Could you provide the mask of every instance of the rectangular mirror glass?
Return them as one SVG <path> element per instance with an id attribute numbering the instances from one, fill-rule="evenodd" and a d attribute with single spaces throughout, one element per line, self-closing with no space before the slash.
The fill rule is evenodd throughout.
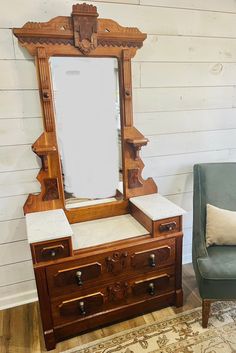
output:
<path id="1" fill-rule="evenodd" d="M 54 100 L 54 107 L 56 118 L 56 131 L 61 160 L 66 206 L 68 208 L 80 207 L 100 203 L 115 201 L 120 198 L 119 185 L 122 180 L 122 160 L 120 150 L 120 106 L 118 65 L 117 58 L 51 57 L 50 62 Z"/>

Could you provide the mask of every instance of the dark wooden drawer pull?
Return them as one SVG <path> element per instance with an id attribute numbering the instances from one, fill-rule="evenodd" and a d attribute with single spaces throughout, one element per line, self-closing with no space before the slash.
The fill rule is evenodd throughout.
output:
<path id="1" fill-rule="evenodd" d="M 156 259 L 156 257 L 154 253 L 152 253 L 152 255 L 151 253 L 149 257 L 150 265 L 151 267 L 155 267 L 156 265 L 155 257 Z"/>
<path id="2" fill-rule="evenodd" d="M 175 228 L 176 230 L 177 224 L 175 221 L 171 221 L 173 222 L 164 223 L 160 224 L 159 228 L 160 232 L 173 231 Z"/>
<path id="3" fill-rule="evenodd" d="M 79 287 L 80 286 L 83 284 L 81 277 L 82 277 L 82 272 L 81 271 L 77 271 L 76 274 L 76 281 Z"/>
<path id="4" fill-rule="evenodd" d="M 151 295 L 155 295 L 155 285 L 152 281 L 151 283 L 149 283 L 148 289 L 148 293 Z"/>
<path id="5" fill-rule="evenodd" d="M 84 302 L 82 301 L 80 302 L 79 303 L 79 308 L 81 315 L 86 315 L 85 306 Z"/>
<path id="6" fill-rule="evenodd" d="M 61 245 L 54 246 L 56 245 L 42 248 L 41 253 L 44 256 L 49 256 L 54 257 L 56 256 L 58 252 L 62 252 L 64 250 L 64 246 L 60 244 Z"/>

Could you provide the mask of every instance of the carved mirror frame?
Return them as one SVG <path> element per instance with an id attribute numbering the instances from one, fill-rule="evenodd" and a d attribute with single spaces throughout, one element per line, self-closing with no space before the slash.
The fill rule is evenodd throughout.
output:
<path id="1" fill-rule="evenodd" d="M 142 33 L 136 28 L 123 27 L 111 19 L 98 18 L 97 8 L 93 5 L 83 4 L 77 4 L 72 6 L 72 13 L 70 17 L 60 16 L 43 23 L 28 22 L 21 28 L 12 29 L 20 43 L 35 59 L 39 84 L 39 89 L 44 125 L 44 131 L 32 146 L 33 151 L 41 158 L 42 167 L 37 177 L 41 185 L 41 191 L 38 195 L 30 194 L 24 206 L 25 213 L 62 208 L 64 209 L 70 223 L 118 215 L 128 213 L 128 198 L 135 196 L 149 194 L 157 192 L 157 186 L 151 177 L 145 180 L 141 176 L 144 165 L 139 155 L 140 149 L 148 143 L 148 139 L 143 136 L 133 125 L 132 89 L 131 68 L 131 59 L 135 56 L 137 49 L 142 47 L 146 34 Z M 49 60 L 51 56 L 77 56 L 100 57 L 117 57 L 119 69 L 120 99 L 123 178 L 123 199 L 114 202 L 66 210 L 65 205 L 65 199 L 60 158 L 56 136 L 55 118 Z M 93 155 L 96 159 L 96 148 Z"/>

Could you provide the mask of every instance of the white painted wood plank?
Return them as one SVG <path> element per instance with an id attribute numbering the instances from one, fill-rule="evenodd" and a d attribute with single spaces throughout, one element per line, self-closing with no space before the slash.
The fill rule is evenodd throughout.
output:
<path id="1" fill-rule="evenodd" d="M 171 175 L 193 173 L 193 165 L 199 163 L 219 162 L 230 161 L 236 161 L 236 154 L 235 150 L 229 150 L 225 149 L 220 151 L 208 151 L 200 152 L 188 153 L 177 155 L 161 156 L 157 157 L 157 156 L 149 158 L 143 158 L 145 166 L 143 173 L 143 177 L 146 178 L 150 176 L 155 177 L 167 176 Z"/>
<path id="2" fill-rule="evenodd" d="M 40 103 L 39 94 L 37 90 L 33 90 L 25 91 L 17 90 L 19 91 L 0 91 L 0 118 L 10 118 L 33 117 L 41 117 L 41 108 Z"/>
<path id="3" fill-rule="evenodd" d="M 28 53 L 27 49 L 21 46 L 17 38 L 13 35 L 13 39 L 14 53 L 14 58 L 18 60 L 33 60 L 34 58 Z"/>
<path id="4" fill-rule="evenodd" d="M 236 63 L 141 63 L 141 87 L 151 87 L 196 86 L 213 86 L 234 85 L 236 82 Z"/>
<path id="5" fill-rule="evenodd" d="M 1 76 L 0 85 L 0 89 L 10 90 L 11 89 L 38 89 L 38 86 L 35 66 L 33 60 L 0 60 L 0 66 Z"/>
<path id="6" fill-rule="evenodd" d="M 0 207 L 0 221 L 5 221 L 13 219 L 21 218 L 24 216 L 23 211 L 23 206 L 28 196 L 29 195 L 18 195 L 20 196 L 15 196 L 11 197 L 1 198 Z"/>
<path id="7" fill-rule="evenodd" d="M 154 7 L 125 4 L 125 17 L 124 14 L 124 5 L 104 2 L 99 3 L 91 3 L 98 6 L 98 11 L 101 17 L 108 18 L 112 17 L 116 21 L 124 26 L 137 27 L 142 31 L 152 34 L 185 35 L 224 37 L 231 37 L 235 38 L 235 33 L 234 28 L 236 17 L 234 14 L 203 12 L 171 8 Z M 19 7 L 10 4 L 3 8 L 0 14 L 0 23 L 3 28 L 10 28 L 14 26 L 21 26 L 30 19 L 32 21 L 47 21 L 56 16 L 61 15 L 70 15 L 73 1 L 63 2 L 60 3 L 56 0 L 50 0 L 45 3 L 40 2 L 40 0 L 35 0 L 33 7 L 29 0 L 22 0 Z M 7 16 L 10 12 L 13 16 Z"/>
<path id="8" fill-rule="evenodd" d="M 184 111 L 162 112 L 139 113 L 135 113 L 134 118 L 135 126 L 145 135 L 165 134 L 172 133 L 198 131 L 216 130 L 227 129 L 236 129 L 236 108 L 230 108 L 228 109 L 204 110 Z"/>
<path id="9" fill-rule="evenodd" d="M 153 136 L 149 137 L 149 145 L 143 149 L 142 155 L 146 157 L 151 157 L 163 155 L 180 154 L 191 153 L 199 151 L 210 151 L 234 148 L 236 148 L 236 129 L 229 130 L 205 131 L 200 132 L 172 134 L 165 135 Z"/>
<path id="10" fill-rule="evenodd" d="M 14 49 L 13 44 L 12 33 L 10 29 L 0 29 L 0 58 L 3 59 L 13 59 L 14 57 Z"/>
<path id="11" fill-rule="evenodd" d="M 235 0 L 228 0 L 226 1 L 218 0 L 167 0 L 140 0 L 140 4 L 146 6 L 155 6 L 159 7 L 159 6 L 176 8 L 191 9 L 201 10 L 225 12 L 236 13 L 236 4 Z"/>
<path id="12" fill-rule="evenodd" d="M 0 198 L 3 197 L 13 196 L 20 195 L 26 195 L 30 193 L 33 193 L 40 192 L 40 184 L 36 179 L 37 176 L 39 172 L 39 169 L 35 169 L 31 170 L 19 171 L 14 172 L 10 172 L 0 173 Z"/>
<path id="13" fill-rule="evenodd" d="M 185 228 L 184 231 L 184 237 L 183 242 L 185 246 L 189 246 L 190 245 L 191 247 L 192 241 L 192 228 Z"/>
<path id="14" fill-rule="evenodd" d="M 126 4 L 139 4 L 140 0 L 106 0 L 106 2 L 111 3 Z M 94 0 L 94 2 L 104 2 L 104 0 Z M 99 6 L 99 5 L 100 4 L 96 5 Z"/>
<path id="15" fill-rule="evenodd" d="M 193 220 L 193 212 L 194 211 L 190 210 L 184 215 L 183 220 L 183 229 L 188 228 L 192 228 Z"/>
<path id="16" fill-rule="evenodd" d="M 133 62 L 132 65 L 132 85 L 134 88 L 139 87 L 140 87 L 141 77 L 141 64 L 137 62 Z"/>
<path id="17" fill-rule="evenodd" d="M 175 36 L 165 36 L 151 35 L 145 40 L 143 48 L 137 51 L 134 61 L 163 62 L 229 62 L 236 62 L 236 42 L 234 39 L 220 38 L 195 37 Z"/>
<path id="18" fill-rule="evenodd" d="M 192 192 L 193 190 L 193 176 L 190 172 L 189 174 L 183 174 L 168 176 L 158 177 L 154 179 L 156 183 L 158 186 L 158 192 L 163 195 L 177 194 L 179 193 L 188 192 Z"/>
<path id="19" fill-rule="evenodd" d="M 191 263 L 192 261 L 192 252 L 191 247 L 187 246 L 187 248 L 183 248 L 183 258 L 182 263 L 184 264 Z"/>
<path id="20" fill-rule="evenodd" d="M 5 221 L 0 222 L 0 244 L 15 242 L 21 240 L 26 240 L 27 237 L 26 228 L 25 218 L 20 219 Z"/>
<path id="21" fill-rule="evenodd" d="M 152 88 L 137 88 L 133 90 L 134 98 L 134 111 L 139 113 L 140 112 L 165 111 L 183 110 L 202 109 L 234 108 L 236 105 L 235 87 L 230 86 L 228 87 L 198 87 Z"/>
<path id="22" fill-rule="evenodd" d="M 0 146 L 14 145 L 25 144 L 31 144 L 42 134 L 43 130 L 43 123 L 42 118 L 24 118 L 19 119 L 0 119 Z"/>
<path id="23" fill-rule="evenodd" d="M 29 280 L 29 281 L 13 284 L 8 286 L 0 287 L 0 310 L 1 310 L 19 305 L 21 305 L 32 302 L 37 300 L 37 292 L 35 282 L 35 280 Z"/>
<path id="24" fill-rule="evenodd" d="M 180 194 L 172 195 L 167 196 L 168 199 L 172 202 L 176 204 L 182 208 L 187 212 L 192 211 L 193 193 L 191 192 L 189 193 L 184 193 Z"/>
<path id="25" fill-rule="evenodd" d="M 0 267 L 0 283 L 1 287 L 17 283 L 34 279 L 34 277 L 32 261 L 24 261 L 26 262 L 21 262 L 16 264 L 12 264 L 5 266 Z"/>
<path id="26" fill-rule="evenodd" d="M 9 264 L 14 263 L 30 260 L 31 260 L 31 256 L 30 247 L 27 241 L 25 240 L 23 241 L 15 242 L 11 243 L 3 244 L 0 245 L 0 268 L 1 270 L 1 266 Z M 26 279 L 21 279 L 24 280 Z M 0 282 L 1 284 L 1 279 Z"/>
<path id="27" fill-rule="evenodd" d="M 31 145 L 21 145 L 19 146 L 10 146 L 0 147 L 0 171 L 3 172 L 22 170 L 29 169 L 35 169 L 40 168 L 41 164 L 39 157 L 35 156 L 37 155 L 32 152 Z"/>

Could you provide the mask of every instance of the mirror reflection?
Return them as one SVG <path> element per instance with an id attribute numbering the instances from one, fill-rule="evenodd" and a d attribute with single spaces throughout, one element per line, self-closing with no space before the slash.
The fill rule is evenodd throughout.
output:
<path id="1" fill-rule="evenodd" d="M 56 131 L 61 160 L 65 196 L 67 209 L 95 204 L 114 201 L 121 197 L 119 186 L 122 180 L 122 160 L 120 150 L 120 116 L 118 66 L 117 59 L 113 58 L 62 57 L 51 57 L 50 62 L 56 120 Z"/>

